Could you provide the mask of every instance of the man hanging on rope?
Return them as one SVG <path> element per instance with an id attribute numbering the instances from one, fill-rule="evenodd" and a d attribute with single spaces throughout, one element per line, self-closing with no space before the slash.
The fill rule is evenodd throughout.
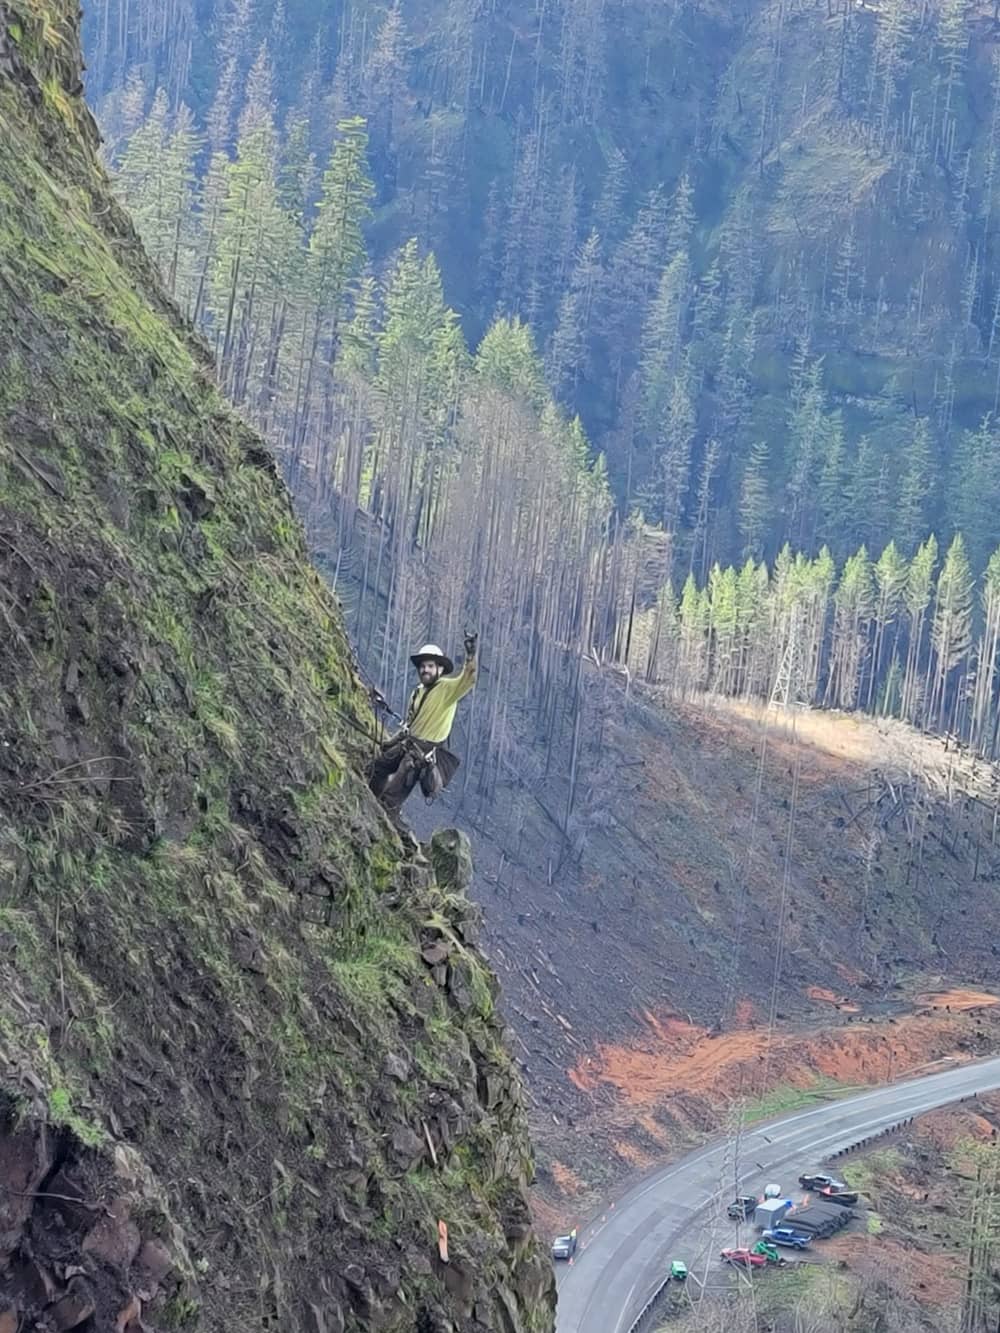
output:
<path id="1" fill-rule="evenodd" d="M 458 768 L 460 760 L 444 747 L 450 735 L 459 701 L 475 686 L 477 673 L 476 666 L 477 634 L 467 634 L 464 641 L 465 659 L 461 672 L 455 676 L 453 663 L 436 644 L 426 644 L 410 658 L 419 675 L 419 683 L 411 695 L 403 727 L 383 747 L 372 768 L 369 787 L 394 817 L 419 781 L 426 799 L 432 800 L 448 785 Z"/>

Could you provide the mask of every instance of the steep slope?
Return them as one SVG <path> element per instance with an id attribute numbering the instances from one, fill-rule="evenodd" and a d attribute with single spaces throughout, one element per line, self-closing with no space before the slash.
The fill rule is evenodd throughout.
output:
<path id="1" fill-rule="evenodd" d="M 578 799 L 567 837 L 560 830 L 567 795 L 568 742 L 551 753 L 546 777 L 540 750 L 524 745 L 488 804 L 452 795 L 447 817 L 471 833 L 478 869 L 477 888 L 486 916 L 485 944 L 499 975 L 532 1105 L 544 1218 L 553 1224 L 582 1214 L 635 1170 L 673 1156 L 738 1113 L 765 1114 L 839 1086 L 887 1081 L 942 1056 L 988 1055 L 998 1043 L 1000 970 L 993 928 L 1000 852 L 995 840 L 996 770 L 898 724 L 807 711 L 761 718 L 720 701 L 713 707 L 689 706 L 622 683 L 607 675 L 588 678 L 580 743 Z M 482 651 L 487 682 L 494 668 L 488 643 Z"/>
<path id="2" fill-rule="evenodd" d="M 437 838 L 432 861 L 401 861 L 398 842 L 359 779 L 343 747 L 361 698 L 336 606 L 306 559 L 298 526 L 263 444 L 222 406 L 203 355 L 176 319 L 95 161 L 96 131 L 81 99 L 76 5 L 69 0 L 0 0 L 0 852 L 0 1330 L 279 1329 L 541 1331 L 552 1327 L 552 1274 L 529 1226 L 525 1190 L 532 1171 L 519 1090 L 494 1008 L 495 985 L 475 948 L 475 913 L 461 894 L 470 873 L 459 836 Z M 448 1224 L 449 1262 L 441 1262 L 438 1221 Z"/>

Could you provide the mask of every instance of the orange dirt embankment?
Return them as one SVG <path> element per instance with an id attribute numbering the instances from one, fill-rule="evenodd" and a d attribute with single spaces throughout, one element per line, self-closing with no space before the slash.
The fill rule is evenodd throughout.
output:
<path id="1" fill-rule="evenodd" d="M 829 989 L 814 985 L 806 987 L 806 995 L 813 1001 L 830 1004 L 840 1011 L 848 1013 L 856 1013 L 860 1011 L 860 1006 L 849 1001 L 847 997 L 837 995 Z"/>
<path id="2" fill-rule="evenodd" d="M 738 1098 L 756 1098 L 779 1086 L 807 1089 L 821 1079 L 847 1086 L 888 1082 L 946 1055 L 955 1055 L 968 1032 L 969 1019 L 954 1006 L 950 1014 L 944 1008 L 901 1017 L 889 1023 L 849 1025 L 806 1033 L 769 1032 L 765 1029 L 734 1030 L 715 1035 L 679 1017 L 645 1014 L 649 1034 L 630 1046 L 605 1044 L 583 1057 L 567 1073 L 578 1090 L 592 1093 L 609 1085 L 634 1112 L 660 1106 L 679 1095 L 704 1097 L 712 1104 L 724 1105 Z"/>
<path id="3" fill-rule="evenodd" d="M 955 989 L 949 991 L 924 993 L 916 997 L 916 1003 L 920 1009 L 963 1011 L 992 1007 L 1000 1004 L 1000 998 L 989 993 L 960 989 Z"/>

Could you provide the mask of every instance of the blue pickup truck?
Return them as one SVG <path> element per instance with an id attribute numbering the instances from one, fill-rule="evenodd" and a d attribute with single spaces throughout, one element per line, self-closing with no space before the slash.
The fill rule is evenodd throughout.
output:
<path id="1" fill-rule="evenodd" d="M 805 1234 L 796 1231 L 789 1227 L 780 1227 L 769 1230 L 765 1230 L 762 1234 L 764 1239 L 770 1241 L 774 1244 L 787 1246 L 803 1250 L 811 1244 L 811 1237 Z"/>

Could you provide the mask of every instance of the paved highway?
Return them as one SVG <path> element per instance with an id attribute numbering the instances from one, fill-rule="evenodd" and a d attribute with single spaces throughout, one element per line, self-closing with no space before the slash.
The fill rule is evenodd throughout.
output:
<path id="1" fill-rule="evenodd" d="M 900 1121 L 975 1094 L 1000 1087 L 1000 1058 L 994 1058 L 811 1107 L 747 1129 L 740 1135 L 738 1161 L 735 1144 L 719 1140 L 676 1163 L 648 1175 L 581 1236 L 581 1248 L 573 1265 L 559 1265 L 557 1333 L 625 1333 L 661 1280 L 672 1257 L 684 1258 L 697 1278 L 701 1261 L 736 1242 L 736 1223 L 725 1219 L 725 1207 L 738 1192 L 759 1194 L 771 1179 L 787 1190 L 797 1185 L 798 1174 L 818 1169 L 829 1155 Z"/>

